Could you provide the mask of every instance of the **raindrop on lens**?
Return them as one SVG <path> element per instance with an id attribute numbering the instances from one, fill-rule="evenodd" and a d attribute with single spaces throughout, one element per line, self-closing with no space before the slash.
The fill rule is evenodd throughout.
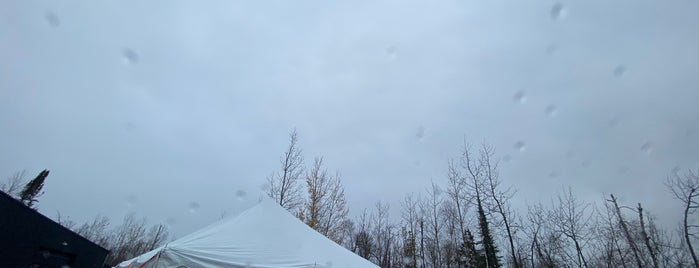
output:
<path id="1" fill-rule="evenodd" d="M 238 200 L 242 200 L 245 197 L 246 193 L 244 190 L 237 190 L 236 192 L 236 196 Z"/>
<path id="2" fill-rule="evenodd" d="M 60 25 L 60 21 L 57 15 L 51 11 L 46 11 L 44 15 L 44 17 L 49 24 L 51 26 L 55 28 L 59 26 Z"/>
<path id="3" fill-rule="evenodd" d="M 557 115 L 558 111 L 557 107 L 553 105 L 549 105 L 545 108 L 545 112 L 549 117 L 553 117 Z"/>
<path id="4" fill-rule="evenodd" d="M 139 58 L 138 54 L 134 51 L 128 48 L 126 48 L 122 50 L 122 56 L 125 62 L 126 63 L 132 65 L 137 63 L 139 59 Z"/>
<path id="5" fill-rule="evenodd" d="M 649 142 L 647 142 L 643 144 L 640 149 L 641 149 L 642 152 L 646 154 L 651 154 L 653 150 L 652 144 Z"/>
<path id="6" fill-rule="evenodd" d="M 526 149 L 526 144 L 522 141 L 517 141 L 514 145 L 514 149 L 520 152 L 524 152 Z"/>
<path id="7" fill-rule="evenodd" d="M 672 168 L 672 172 L 673 174 L 677 174 L 681 171 L 681 167 L 680 166 L 676 166 Z"/>
<path id="8" fill-rule="evenodd" d="M 626 73 L 626 69 L 623 65 L 619 65 L 614 69 L 613 73 L 615 77 L 619 77 L 625 74 Z"/>
<path id="9" fill-rule="evenodd" d="M 565 6 L 564 5 L 560 3 L 557 3 L 553 5 L 550 11 L 550 15 L 552 19 L 556 20 L 560 20 L 565 18 L 567 14 L 567 10 Z"/>
<path id="10" fill-rule="evenodd" d="M 188 204 L 189 212 L 192 213 L 196 213 L 199 208 L 200 208 L 200 204 L 196 202 L 191 202 Z"/>
<path id="11" fill-rule="evenodd" d="M 425 127 L 423 126 L 419 126 L 416 133 L 416 136 L 418 140 L 422 140 L 424 138 L 425 132 Z"/>
<path id="12" fill-rule="evenodd" d="M 513 97 L 514 100 L 519 103 L 522 104 L 526 102 L 526 95 L 524 91 L 517 91 Z"/>

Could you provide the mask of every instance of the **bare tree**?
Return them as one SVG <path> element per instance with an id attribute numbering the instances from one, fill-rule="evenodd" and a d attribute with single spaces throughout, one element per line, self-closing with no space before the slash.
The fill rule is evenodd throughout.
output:
<path id="1" fill-rule="evenodd" d="M 675 198 L 676 199 L 682 202 L 683 210 L 683 215 L 682 230 L 684 239 L 688 250 L 694 263 L 695 267 L 699 268 L 699 263 L 693 245 L 692 240 L 696 238 L 697 234 L 696 230 L 699 226 L 690 224 L 688 219 L 690 215 L 694 215 L 699 207 L 699 202 L 697 199 L 699 196 L 699 176 L 693 172 L 690 171 L 682 176 L 679 174 L 675 174 L 673 178 L 668 178 L 666 185 L 672 192 Z"/>
<path id="2" fill-rule="evenodd" d="M 638 203 L 637 212 L 638 212 L 641 231 L 641 235 L 643 239 L 645 245 L 648 252 L 651 257 L 653 265 L 654 268 L 658 268 L 659 267 L 657 258 L 656 254 L 656 250 L 657 248 L 653 246 L 651 239 L 651 238 L 646 230 L 641 203 Z"/>
<path id="3" fill-rule="evenodd" d="M 74 231 L 82 236 L 95 243 L 103 247 L 108 248 L 112 245 L 110 245 L 111 240 L 110 233 L 108 229 L 110 222 L 109 218 L 105 216 L 97 214 L 91 222 L 87 222 L 81 225 L 76 229 Z"/>
<path id="4" fill-rule="evenodd" d="M 502 182 L 499 177 L 498 166 L 498 161 L 493 161 L 494 151 L 492 147 L 487 145 L 483 145 L 480 154 L 479 164 L 481 165 L 484 173 L 484 183 L 486 186 L 486 191 L 491 201 L 493 201 L 492 208 L 500 217 L 504 226 L 509 244 L 511 257 L 513 262 L 513 267 L 519 268 L 520 264 L 517 259 L 513 236 L 513 231 L 514 227 L 511 222 L 514 215 L 509 205 L 509 201 L 513 196 L 515 191 L 511 186 L 503 189 Z"/>
<path id="5" fill-rule="evenodd" d="M 339 176 L 331 177 L 327 174 L 327 170 L 323 166 L 323 157 L 315 158 L 314 165 L 306 176 L 306 184 L 309 197 L 304 207 L 304 219 L 307 225 L 334 241 L 338 243 L 342 243 L 344 229 L 344 225 L 348 212 L 344 192 Z"/>
<path id="6" fill-rule="evenodd" d="M 293 213 L 303 205 L 302 189 L 300 183 L 303 172 L 303 161 L 302 152 L 298 145 L 298 135 L 295 129 L 290 133 L 289 144 L 287 149 L 280 160 L 281 167 L 281 171 L 273 173 L 270 177 L 267 178 L 268 196 L 272 198 L 280 205 Z"/>
<path id="7" fill-rule="evenodd" d="M 390 223 L 389 218 L 389 205 L 379 201 L 376 204 L 376 213 L 372 215 L 373 224 L 372 236 L 374 237 L 376 244 L 376 249 L 373 256 L 375 259 L 377 264 L 382 267 L 391 267 L 391 250 L 395 234 L 393 224 Z"/>
<path id="8" fill-rule="evenodd" d="M 440 212 L 441 204 L 443 203 L 442 192 L 439 186 L 432 182 L 431 186 L 428 190 L 427 199 L 420 203 L 421 209 L 427 212 L 428 235 L 427 252 L 432 264 L 432 267 L 441 267 L 441 247 L 440 240 L 441 232 L 443 227 Z"/>
<path id="9" fill-rule="evenodd" d="M 405 236 L 404 243 L 409 246 L 404 246 L 404 256 L 409 259 L 409 264 L 405 262 L 407 266 L 415 268 L 418 267 L 418 258 L 419 258 L 417 242 L 418 231 L 418 227 L 420 219 L 418 208 L 419 200 L 412 194 L 407 194 L 401 204 L 402 211 L 401 213 Z"/>
<path id="10" fill-rule="evenodd" d="M 0 190 L 13 197 L 14 198 L 19 199 L 22 188 L 26 183 L 25 172 L 23 169 L 23 171 L 17 172 L 7 179 L 5 183 L 0 184 Z"/>
<path id="11" fill-rule="evenodd" d="M 372 255 L 375 255 L 375 244 L 374 239 L 371 234 L 372 225 L 371 220 L 365 209 L 363 213 L 359 218 L 357 231 L 355 235 L 355 243 L 352 249 L 352 251 L 356 253 L 360 256 L 366 259 L 371 261 Z"/>
<path id="12" fill-rule="evenodd" d="M 583 241 L 587 236 L 592 215 L 588 210 L 591 204 L 584 202 L 580 202 L 572 193 L 570 187 L 564 194 L 558 196 L 558 203 L 551 212 L 551 221 L 554 226 L 554 230 L 559 233 L 570 239 L 574 246 L 576 255 L 573 259 L 579 267 L 588 267 L 583 247 Z"/>

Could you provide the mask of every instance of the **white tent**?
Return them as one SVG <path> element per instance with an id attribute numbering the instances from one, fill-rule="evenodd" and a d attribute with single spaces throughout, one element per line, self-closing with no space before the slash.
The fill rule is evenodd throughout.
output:
<path id="1" fill-rule="evenodd" d="M 258 204 L 234 217 L 223 220 L 133 259 L 121 263 L 116 267 L 125 267 L 134 268 L 138 267 L 153 268 L 167 267 L 180 268 L 217 267 L 244 268 L 291 267 L 299 268 L 304 267 L 360 268 L 377 266 L 330 240 L 306 225 L 273 201 L 265 199 Z"/>

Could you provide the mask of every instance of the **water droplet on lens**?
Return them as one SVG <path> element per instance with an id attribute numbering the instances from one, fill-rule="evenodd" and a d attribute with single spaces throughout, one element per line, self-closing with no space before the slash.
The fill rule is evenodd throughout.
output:
<path id="1" fill-rule="evenodd" d="M 60 21 L 57 15 L 51 11 L 46 11 L 44 15 L 44 17 L 49 24 L 51 26 L 55 28 L 59 26 L 60 25 Z"/>
<path id="2" fill-rule="evenodd" d="M 647 142 L 643 144 L 640 149 L 641 149 L 642 152 L 646 154 L 651 154 L 653 150 L 652 144 L 649 142 Z"/>
<path id="3" fill-rule="evenodd" d="M 332 263 L 333 262 L 330 261 L 326 262 L 326 266 L 327 268 L 331 268 L 332 267 Z"/>
<path id="4" fill-rule="evenodd" d="M 549 175 L 549 177 L 554 178 L 558 177 L 558 174 L 555 172 L 550 172 Z"/>
<path id="5" fill-rule="evenodd" d="M 584 160 L 581 165 L 585 168 L 587 168 L 591 166 L 591 162 L 588 160 Z"/>
<path id="6" fill-rule="evenodd" d="M 511 161 L 512 158 L 511 155 L 507 154 L 503 156 L 502 159 L 503 162 L 507 162 Z"/>
<path id="7" fill-rule="evenodd" d="M 513 99 L 517 102 L 521 104 L 525 103 L 527 99 L 526 98 L 526 93 L 523 91 L 517 91 L 513 97 Z"/>
<path id="8" fill-rule="evenodd" d="M 64 246 L 68 246 L 68 244 L 65 240 L 64 242 L 62 242 L 63 247 Z"/>
<path id="9" fill-rule="evenodd" d="M 554 105 L 548 105 L 545 109 L 545 113 L 550 117 L 555 117 L 557 115 L 558 111 L 557 107 Z"/>
<path id="10" fill-rule="evenodd" d="M 42 252 L 42 257 L 47 259 L 51 256 L 50 252 L 45 250 L 45 251 Z"/>
<path id="11" fill-rule="evenodd" d="M 614 76 L 619 77 L 625 74 L 626 72 L 626 68 L 622 65 L 620 65 L 616 67 L 613 72 Z"/>
<path id="12" fill-rule="evenodd" d="M 167 218 L 166 220 L 166 224 L 167 224 L 172 227 L 173 226 L 177 223 L 176 219 L 169 217 L 171 218 Z"/>
<path id="13" fill-rule="evenodd" d="M 517 141 L 514 145 L 514 149 L 520 152 L 524 152 L 526 150 L 526 146 L 525 142 L 521 141 Z"/>
<path id="14" fill-rule="evenodd" d="M 674 174 L 678 174 L 681 170 L 681 167 L 679 166 L 674 166 L 672 169 L 672 173 Z"/>
<path id="15" fill-rule="evenodd" d="M 191 202 L 188 204 L 189 212 L 192 213 L 196 213 L 199 208 L 200 208 L 200 204 L 196 202 Z"/>
<path id="16" fill-rule="evenodd" d="M 62 265 L 61 268 L 70 268 L 70 266 L 68 265 Z"/>
<path id="17" fill-rule="evenodd" d="M 138 201 L 138 197 L 135 195 L 130 195 L 128 196 L 127 197 L 127 206 L 131 207 L 136 205 L 136 204 Z"/>
<path id="18" fill-rule="evenodd" d="M 130 64 L 130 65 L 135 64 L 138 62 L 139 58 L 138 54 L 134 51 L 128 48 L 126 48 L 122 50 L 122 56 L 125 62 L 125 63 Z"/>
<path id="19" fill-rule="evenodd" d="M 392 60 L 396 58 L 397 56 L 397 48 L 394 46 L 388 46 L 385 51 L 388 57 Z"/>
<path id="20" fill-rule="evenodd" d="M 567 14 L 567 9 L 564 5 L 560 3 L 557 3 L 552 6 L 550 13 L 551 18 L 555 20 L 560 20 L 565 18 Z"/>
<path id="21" fill-rule="evenodd" d="M 420 166 L 421 162 L 420 160 L 416 160 L 412 163 L 416 166 Z"/>
<path id="22" fill-rule="evenodd" d="M 551 44 L 546 47 L 546 52 L 550 54 L 552 54 L 556 52 L 558 48 L 555 44 Z"/>
<path id="23" fill-rule="evenodd" d="M 423 126 L 419 126 L 416 133 L 416 137 L 420 142 L 424 138 L 425 132 L 425 127 Z"/>
<path id="24" fill-rule="evenodd" d="M 243 199 L 246 195 L 246 192 L 243 190 L 237 190 L 236 192 L 236 196 L 239 201 Z"/>

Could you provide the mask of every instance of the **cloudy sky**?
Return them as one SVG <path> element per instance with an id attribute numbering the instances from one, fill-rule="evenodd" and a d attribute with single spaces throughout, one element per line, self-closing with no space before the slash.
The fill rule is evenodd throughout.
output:
<path id="1" fill-rule="evenodd" d="M 496 147 L 504 182 L 520 189 L 513 201 L 517 207 L 539 201 L 548 202 L 557 191 L 569 186 L 582 197 L 598 201 L 602 193 L 614 193 L 630 205 L 639 202 L 664 219 L 677 217 L 680 211 L 662 184 L 673 171 L 699 168 L 699 16 L 699 2 L 690 0 L 503 1 L 446 0 L 432 1 L 147 1 L 121 0 L 91 1 L 0 0 L 0 175 L 3 179 L 23 169 L 32 177 L 45 168 L 51 170 L 39 211 L 54 218 L 57 211 L 81 223 L 99 213 L 117 220 L 129 212 L 148 217 L 150 223 L 165 222 L 180 236 L 250 206 L 259 198 L 266 177 L 276 170 L 290 131 L 296 127 L 307 162 L 322 154 L 329 169 L 341 173 L 353 216 L 380 200 L 390 203 L 396 216 L 402 196 L 410 192 L 423 192 L 431 181 L 444 182 L 448 159 L 458 156 L 464 137 L 476 144 L 486 141 Z"/>

